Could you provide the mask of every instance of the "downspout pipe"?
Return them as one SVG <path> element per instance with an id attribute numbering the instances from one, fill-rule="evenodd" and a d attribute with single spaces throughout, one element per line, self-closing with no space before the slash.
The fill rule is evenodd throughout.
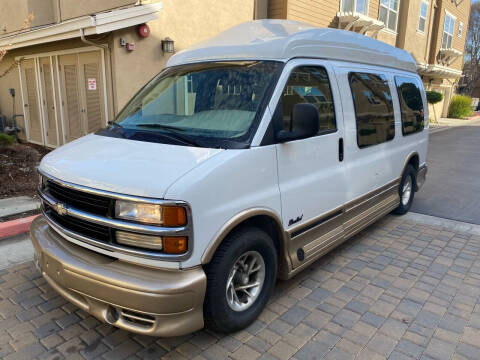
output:
<path id="1" fill-rule="evenodd" d="M 80 28 L 80 37 L 82 42 L 89 45 L 107 50 L 108 50 L 108 45 L 103 45 L 97 44 L 87 39 L 86 39 L 85 35 L 84 28 Z"/>

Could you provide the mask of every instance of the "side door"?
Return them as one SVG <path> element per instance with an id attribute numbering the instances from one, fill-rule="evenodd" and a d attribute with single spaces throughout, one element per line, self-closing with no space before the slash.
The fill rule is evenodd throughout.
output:
<path id="1" fill-rule="evenodd" d="M 59 67 L 61 75 L 62 89 L 62 108 L 64 116 L 64 129 L 66 142 L 72 141 L 84 135 L 85 133 L 85 128 L 81 109 L 82 111 L 81 97 L 79 87 L 79 77 L 78 54 L 70 54 L 68 55 L 59 55 Z"/>
<path id="2" fill-rule="evenodd" d="M 34 59 L 28 59 L 26 60 L 22 60 L 21 64 L 21 68 L 24 96 L 24 103 L 28 134 L 28 140 L 34 143 L 44 145 L 44 140 L 42 132 L 42 122 L 40 108 L 40 104 L 38 96 L 38 90 L 37 77 L 36 64 Z"/>
<path id="3" fill-rule="evenodd" d="M 341 66 L 335 65 L 335 70 L 339 84 L 342 89 L 342 102 L 344 114 L 345 132 L 345 174 L 349 180 L 346 189 L 347 202 L 345 207 L 344 224 L 345 237 L 352 235 L 398 205 L 398 182 L 391 177 L 392 169 L 392 161 L 396 145 L 394 140 L 396 136 L 394 109 L 388 73 L 384 70 L 371 67 Z"/>
<path id="4" fill-rule="evenodd" d="M 298 103 L 308 103 L 316 105 L 319 112 L 320 129 L 317 135 L 309 138 L 276 144 L 278 168 L 278 175 L 282 206 L 282 219 L 290 235 L 289 252 L 293 266 L 298 267 L 305 261 L 319 255 L 343 237 L 342 208 L 345 201 L 345 178 L 343 160 L 340 152 L 343 140 L 343 121 L 340 103 L 340 94 L 330 65 L 327 61 L 298 59 L 288 62 L 278 85 L 282 92 L 276 94 L 271 101 L 277 101 L 273 117 L 275 131 L 281 129 L 290 130 L 292 107 Z"/>
<path id="5" fill-rule="evenodd" d="M 41 100 L 42 105 L 44 120 L 46 145 L 54 147 L 58 146 L 58 130 L 57 117 L 54 87 L 53 68 L 50 57 L 41 57 L 39 60 L 42 101 Z"/>
<path id="6" fill-rule="evenodd" d="M 101 53 L 98 51 L 91 52 L 79 53 L 79 85 L 82 101 L 82 112 L 84 120 L 85 133 L 91 133 L 105 126 L 106 124 L 105 115 L 104 92 L 104 87 L 102 73 L 102 64 Z"/>

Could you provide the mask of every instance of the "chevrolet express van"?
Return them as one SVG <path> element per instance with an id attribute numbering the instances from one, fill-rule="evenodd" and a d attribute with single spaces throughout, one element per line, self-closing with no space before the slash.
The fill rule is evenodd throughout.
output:
<path id="1" fill-rule="evenodd" d="M 288 279 L 368 225 L 388 213 L 406 214 L 425 178 L 428 131 L 427 102 L 414 60 L 407 52 L 359 34 L 335 29 L 322 29 L 291 21 L 263 20 L 241 24 L 205 42 L 171 57 L 165 69 L 141 89 L 106 128 L 67 144 L 45 156 L 39 167 L 42 214 L 31 226 L 31 238 L 36 250 L 35 261 L 46 281 L 66 299 L 102 321 L 136 333 L 159 336 L 174 336 L 196 331 L 206 325 L 217 332 L 234 332 L 252 323 L 266 305 L 277 278 Z"/>

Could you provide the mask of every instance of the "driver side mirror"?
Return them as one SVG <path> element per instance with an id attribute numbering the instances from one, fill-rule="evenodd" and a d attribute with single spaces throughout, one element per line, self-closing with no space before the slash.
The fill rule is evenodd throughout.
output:
<path id="1" fill-rule="evenodd" d="M 319 115 L 317 107 L 315 105 L 307 103 L 299 103 L 294 105 L 291 116 L 291 131 L 281 130 L 276 134 L 276 138 L 277 142 L 282 143 L 289 141 L 308 138 L 317 134 L 319 130 Z"/>

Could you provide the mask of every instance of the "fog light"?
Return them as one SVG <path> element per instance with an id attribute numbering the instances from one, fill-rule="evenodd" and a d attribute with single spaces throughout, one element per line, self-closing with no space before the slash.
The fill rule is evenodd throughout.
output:
<path id="1" fill-rule="evenodd" d="M 164 252 L 167 254 L 180 254 L 186 252 L 188 248 L 187 245 L 187 237 L 165 237 L 163 238 L 164 246 Z"/>
<path id="2" fill-rule="evenodd" d="M 158 236 L 154 236 L 139 234 L 120 231 L 116 231 L 116 237 L 117 243 L 130 246 L 156 250 L 162 250 L 163 248 L 162 241 L 162 237 Z"/>

